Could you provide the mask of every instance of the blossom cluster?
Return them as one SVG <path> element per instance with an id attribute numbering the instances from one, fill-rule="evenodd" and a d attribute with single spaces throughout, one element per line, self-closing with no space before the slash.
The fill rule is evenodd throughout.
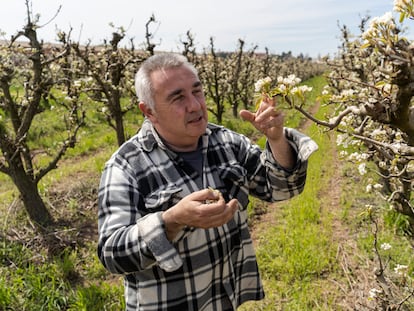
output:
<path id="1" fill-rule="evenodd" d="M 278 76 L 274 84 L 272 77 L 267 77 L 259 79 L 255 84 L 255 97 L 257 98 L 256 107 L 265 97 L 272 98 L 279 95 L 286 101 L 293 105 L 296 99 L 300 99 L 304 102 L 304 94 L 312 91 L 312 87 L 305 85 L 298 85 L 302 80 L 294 74 L 291 74 L 286 77 Z"/>
<path id="2" fill-rule="evenodd" d="M 263 90 L 268 90 L 266 89 L 270 88 L 270 87 L 272 80 L 270 77 L 266 77 L 266 78 L 259 79 L 254 85 L 255 89 L 255 92 L 259 93 L 265 91 Z"/>
<path id="3" fill-rule="evenodd" d="M 394 5 L 393 10 L 396 12 L 400 13 L 400 22 L 404 20 L 405 18 L 409 17 L 413 17 L 413 8 L 414 4 L 413 1 L 407 0 L 394 0 Z"/>
<path id="4" fill-rule="evenodd" d="M 402 12 L 408 8 L 410 4 L 411 1 L 407 0 L 394 0 L 394 8 L 393 10 L 397 12 Z"/>
<path id="5" fill-rule="evenodd" d="M 397 27 L 394 20 L 392 12 L 386 12 L 383 16 L 379 17 L 374 17 L 370 22 L 369 26 L 366 30 L 362 35 L 362 39 L 364 39 L 364 46 L 377 46 L 380 40 L 382 42 L 381 47 L 383 43 L 379 38 L 395 38 L 394 33 Z M 385 41 L 388 42 L 388 40 Z"/>

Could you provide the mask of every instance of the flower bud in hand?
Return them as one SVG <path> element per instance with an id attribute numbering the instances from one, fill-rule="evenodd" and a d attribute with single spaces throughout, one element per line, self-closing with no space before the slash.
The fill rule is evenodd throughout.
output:
<path id="1" fill-rule="evenodd" d="M 213 199 L 208 199 L 204 202 L 207 204 L 216 203 L 220 199 L 224 198 L 223 197 L 220 191 L 211 187 L 208 187 L 208 188 L 214 197 Z"/>

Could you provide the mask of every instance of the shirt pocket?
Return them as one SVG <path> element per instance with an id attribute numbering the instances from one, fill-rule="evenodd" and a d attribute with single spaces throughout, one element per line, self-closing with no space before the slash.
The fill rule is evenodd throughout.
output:
<path id="1" fill-rule="evenodd" d="M 239 164 L 236 162 L 230 162 L 220 166 L 218 168 L 220 177 L 223 181 L 232 183 L 241 186 L 245 184 L 247 180 L 247 170 Z"/>
<path id="2" fill-rule="evenodd" d="M 230 162 L 219 167 L 219 173 L 220 179 L 224 184 L 225 192 L 227 195 L 227 200 L 234 198 L 236 198 L 239 202 L 243 208 L 247 208 L 249 191 L 248 188 L 248 181 L 247 170 L 238 163 L 236 162 Z"/>
<path id="3" fill-rule="evenodd" d="M 148 212 L 148 213 L 152 213 L 160 211 L 164 211 L 176 204 L 181 200 L 180 191 L 181 193 L 182 189 L 175 186 L 176 185 L 167 186 L 162 189 L 158 189 L 149 194 L 144 198 L 145 206 Z"/>

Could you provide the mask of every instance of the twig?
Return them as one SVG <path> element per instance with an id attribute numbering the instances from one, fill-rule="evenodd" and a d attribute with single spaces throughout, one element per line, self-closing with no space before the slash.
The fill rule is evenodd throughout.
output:
<path id="1" fill-rule="evenodd" d="M 400 310 L 400 309 L 403 305 L 404 304 L 412 297 L 414 297 L 414 290 L 413 288 L 412 292 L 403 299 L 398 303 L 397 304 L 397 309 L 396 309 L 397 311 Z"/>
<path id="2" fill-rule="evenodd" d="M 41 28 L 47 25 L 53 21 L 57 16 L 59 14 L 62 7 L 62 5 L 60 5 L 57 10 L 54 16 L 48 21 L 44 24 L 38 27 Z"/>

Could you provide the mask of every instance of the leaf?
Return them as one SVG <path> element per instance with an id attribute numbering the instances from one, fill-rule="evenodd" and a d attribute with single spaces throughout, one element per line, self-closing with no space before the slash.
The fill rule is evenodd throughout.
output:
<path id="1" fill-rule="evenodd" d="M 368 42 L 362 45 L 361 46 L 360 48 L 363 49 L 365 49 L 371 46 L 372 45 Z"/>
<path id="2" fill-rule="evenodd" d="M 262 102 L 263 97 L 262 96 L 258 96 L 255 102 L 255 110 L 257 111 L 259 107 L 261 102 Z"/>
<path id="3" fill-rule="evenodd" d="M 380 81 L 376 83 L 375 86 L 375 87 L 379 88 L 384 86 L 386 83 L 385 81 Z"/>
<path id="4" fill-rule="evenodd" d="M 399 22 L 402 23 L 406 17 L 406 13 L 401 13 L 399 18 Z"/>

